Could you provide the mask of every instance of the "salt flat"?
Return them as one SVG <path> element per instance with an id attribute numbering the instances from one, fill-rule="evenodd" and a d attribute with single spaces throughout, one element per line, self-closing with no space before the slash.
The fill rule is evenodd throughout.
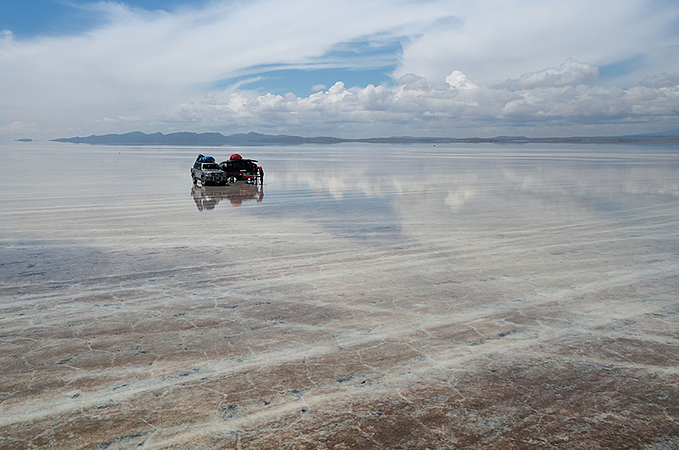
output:
<path id="1" fill-rule="evenodd" d="M 358 145 L 245 148 L 104 147 L 35 143 L 0 146 L 0 448 L 291 449 L 604 448 L 667 449 L 679 447 L 679 151 L 675 146 L 589 145 L 362 146 Z M 224 160 L 234 151 L 259 160 L 266 172 L 265 187 L 193 188 L 188 171 L 198 152 Z"/>

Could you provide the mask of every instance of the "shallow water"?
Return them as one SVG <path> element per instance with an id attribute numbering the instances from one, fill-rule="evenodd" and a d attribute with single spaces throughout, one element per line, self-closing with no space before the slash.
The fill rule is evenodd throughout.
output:
<path id="1" fill-rule="evenodd" d="M 0 146 L 0 355 L 5 372 L 0 379 L 0 435 L 8 446 L 80 446 L 178 448 L 183 446 L 277 448 L 346 445 L 395 448 L 499 447 L 593 442 L 602 449 L 635 439 L 638 447 L 678 442 L 679 308 L 679 150 L 676 146 L 582 145 L 365 146 L 359 145 L 242 148 L 102 147 L 47 143 Z M 198 152 L 224 160 L 233 152 L 259 160 L 265 171 L 265 186 L 200 187 L 191 185 L 189 170 Z"/>

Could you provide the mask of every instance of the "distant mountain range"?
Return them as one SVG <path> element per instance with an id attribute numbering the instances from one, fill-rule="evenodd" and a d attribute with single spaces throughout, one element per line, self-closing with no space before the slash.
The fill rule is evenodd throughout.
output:
<path id="1" fill-rule="evenodd" d="M 266 135 L 253 132 L 245 134 L 236 134 L 225 136 L 219 133 L 207 133 L 181 132 L 165 134 L 159 132 L 151 134 L 139 132 L 132 132 L 124 134 L 93 135 L 86 137 L 80 137 L 52 139 L 57 142 L 81 143 L 103 145 L 165 145 L 188 146 L 253 146 L 276 145 L 329 144 L 347 142 L 347 140 L 330 137 L 314 137 L 310 138 L 297 136 L 279 135 Z"/>
<path id="2" fill-rule="evenodd" d="M 245 134 L 235 134 L 227 136 L 217 133 L 180 132 L 167 134 L 159 133 L 148 134 L 141 132 L 132 132 L 124 134 L 92 135 L 92 136 L 52 139 L 56 142 L 79 143 L 102 145 L 162 145 L 185 146 L 260 146 L 283 145 L 318 144 L 331 144 L 351 142 L 360 143 L 409 144 L 464 143 L 679 143 L 679 134 L 670 136 L 656 135 L 642 135 L 607 137 L 530 138 L 523 136 L 500 136 L 489 138 L 402 137 L 371 138 L 359 139 L 347 139 L 332 137 L 307 137 L 284 135 L 266 135 L 253 132 Z"/>

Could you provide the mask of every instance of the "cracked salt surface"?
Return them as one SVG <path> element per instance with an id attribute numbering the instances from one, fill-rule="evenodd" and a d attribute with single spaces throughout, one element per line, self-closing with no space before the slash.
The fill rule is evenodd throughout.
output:
<path id="1" fill-rule="evenodd" d="M 0 278 L 0 448 L 286 448 L 333 449 L 356 448 L 675 448 L 679 438 L 679 150 L 671 146 L 380 146 L 283 147 L 248 149 L 268 170 L 264 188 L 192 188 L 187 170 L 200 149 L 105 147 L 34 143 L 1 147 Z M 37 183 L 23 179 L 26 160 L 50 167 L 49 176 Z M 225 157 L 228 149 L 210 148 L 209 152 Z"/>

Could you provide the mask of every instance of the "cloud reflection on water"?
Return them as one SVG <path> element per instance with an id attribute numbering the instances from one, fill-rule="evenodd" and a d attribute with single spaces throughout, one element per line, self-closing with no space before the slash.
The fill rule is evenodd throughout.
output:
<path id="1" fill-rule="evenodd" d="M 367 223 L 382 223 L 390 233 L 400 230 L 395 239 L 429 240 L 428 236 L 484 229 L 501 231 L 531 229 L 538 224 L 590 223 L 613 220 L 618 214 L 631 214 L 635 209 L 677 202 L 679 186 L 675 175 L 679 166 L 672 148 L 578 147 L 560 148 L 478 148 L 416 149 L 393 147 L 369 150 L 349 149 L 345 157 L 313 158 L 281 161 L 270 179 L 278 201 L 285 204 L 281 214 L 306 215 L 308 220 L 324 224 L 335 232 L 343 229 L 352 236 Z"/>

